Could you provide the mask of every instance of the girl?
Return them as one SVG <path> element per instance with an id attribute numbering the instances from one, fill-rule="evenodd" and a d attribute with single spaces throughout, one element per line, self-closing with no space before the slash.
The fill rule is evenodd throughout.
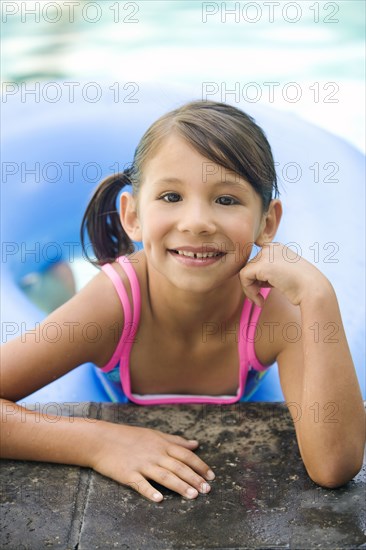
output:
<path id="1" fill-rule="evenodd" d="M 87 361 L 92 362 L 135 403 L 148 405 L 158 403 L 232 403 L 248 398 L 248 383 L 277 361 L 282 389 L 295 425 L 296 435 L 304 465 L 312 480 L 323 487 L 341 487 L 361 470 L 365 440 L 365 416 L 360 388 L 346 339 L 335 292 L 330 282 L 316 267 L 274 239 L 282 215 L 272 154 L 264 133 L 249 116 L 229 105 L 198 100 L 164 115 L 148 129 L 137 148 L 131 168 L 100 183 L 82 221 L 82 243 L 87 229 L 101 271 L 85 288 L 50 315 L 43 323 L 56 323 L 64 329 L 58 342 L 17 338 L 2 348 L 1 391 L 4 429 L 1 451 L 4 458 L 55 462 L 87 466 L 123 484 L 129 485 L 149 500 L 158 501 L 163 498 L 148 481 L 153 480 L 190 499 L 211 489 L 207 482 L 216 476 L 195 453 L 199 442 L 154 430 L 99 421 L 91 423 L 80 418 L 71 423 L 65 418 L 53 424 L 13 403 Z M 103 336 L 93 343 L 83 338 L 83 326 L 95 322 Z M 325 413 L 318 423 L 314 421 L 314 403 Z M 293 327 L 299 337 L 286 338 L 287 327 Z M 143 249 L 135 253 L 132 240 L 143 242 Z M 292 403 L 302 412 L 296 423 Z M 260 247 L 259 253 L 249 261 L 254 245 Z M 116 209 L 116 200 L 121 191 L 119 215 Z M 314 337 L 314 322 L 319 328 L 319 338 Z M 132 183 L 132 194 L 122 189 Z M 332 340 L 329 336 L 329 326 L 334 328 Z"/>

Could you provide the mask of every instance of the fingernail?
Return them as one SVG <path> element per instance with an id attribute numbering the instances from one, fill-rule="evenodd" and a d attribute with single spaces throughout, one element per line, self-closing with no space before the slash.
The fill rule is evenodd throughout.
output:
<path id="1" fill-rule="evenodd" d="M 187 492 L 186 492 L 189 497 L 194 497 L 198 495 L 198 494 L 197 490 L 193 488 L 191 488 L 187 489 Z"/>
<path id="2" fill-rule="evenodd" d="M 213 471 L 211 470 L 209 470 L 206 475 L 206 477 L 208 480 L 212 480 L 215 479 L 215 475 Z"/>
<path id="3" fill-rule="evenodd" d="M 159 500 L 163 499 L 163 495 L 159 493 L 154 493 L 153 496 L 154 500 Z"/>
<path id="4" fill-rule="evenodd" d="M 209 484 L 207 483 L 201 483 L 201 491 L 202 493 L 206 493 L 210 491 L 211 488 Z"/>

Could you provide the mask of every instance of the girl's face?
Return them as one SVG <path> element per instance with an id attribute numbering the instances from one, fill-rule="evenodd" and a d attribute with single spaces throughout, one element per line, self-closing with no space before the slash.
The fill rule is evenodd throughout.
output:
<path id="1" fill-rule="evenodd" d="M 148 263 L 180 289 L 199 292 L 211 290 L 238 273 L 247 262 L 254 244 L 262 227 L 262 201 L 250 184 L 236 174 L 207 159 L 198 152 L 186 141 L 177 134 L 171 134 L 144 167 L 142 184 L 140 188 L 135 225 L 138 226 L 139 239 L 133 234 L 132 239 L 142 241 Z M 193 257 L 197 253 L 212 256 L 207 258 Z M 218 254 L 212 257 L 213 252 Z"/>

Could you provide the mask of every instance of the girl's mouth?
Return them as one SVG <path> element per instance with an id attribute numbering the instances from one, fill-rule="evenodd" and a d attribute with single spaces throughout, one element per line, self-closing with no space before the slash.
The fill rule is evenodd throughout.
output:
<path id="1" fill-rule="evenodd" d="M 201 252 L 203 253 L 180 250 L 173 250 L 168 250 L 168 252 L 180 263 L 187 266 L 193 266 L 197 267 L 210 265 L 216 263 L 226 255 L 222 252 Z"/>

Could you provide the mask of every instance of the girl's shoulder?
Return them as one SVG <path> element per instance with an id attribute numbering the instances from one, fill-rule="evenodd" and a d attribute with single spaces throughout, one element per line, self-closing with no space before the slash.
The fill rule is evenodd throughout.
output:
<path id="1" fill-rule="evenodd" d="M 141 250 L 129 255 L 128 259 L 122 256 L 117 260 L 109 264 L 118 275 L 118 284 L 124 287 L 127 293 L 130 304 L 133 306 L 133 295 L 129 277 L 122 266 L 128 261 L 132 267 L 137 277 L 138 283 L 138 289 L 136 289 L 141 295 L 145 294 L 147 278 L 146 261 L 145 251 Z M 118 290 L 114 284 L 116 292 Z"/>

